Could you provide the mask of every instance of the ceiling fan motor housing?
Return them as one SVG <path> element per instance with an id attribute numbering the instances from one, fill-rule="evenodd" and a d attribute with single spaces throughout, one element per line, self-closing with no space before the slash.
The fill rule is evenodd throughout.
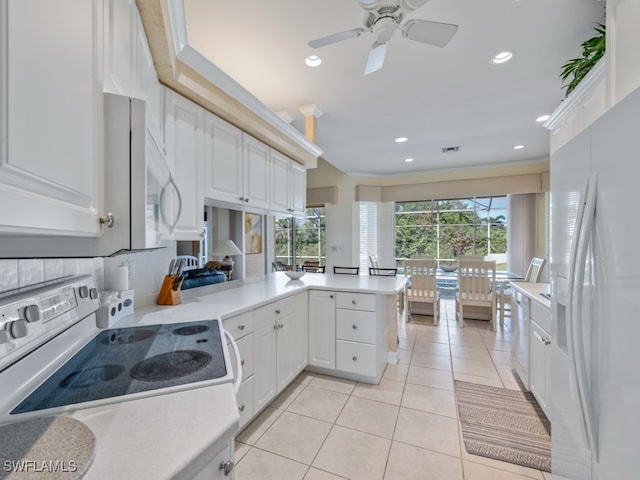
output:
<path id="1" fill-rule="evenodd" d="M 383 43 L 388 43 L 398 26 L 399 21 L 393 17 L 383 17 L 378 19 L 371 29 L 377 42 L 382 44 Z"/>

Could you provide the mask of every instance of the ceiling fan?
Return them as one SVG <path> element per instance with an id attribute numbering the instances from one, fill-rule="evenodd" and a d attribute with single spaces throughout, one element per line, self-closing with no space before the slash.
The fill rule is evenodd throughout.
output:
<path id="1" fill-rule="evenodd" d="M 443 47 L 447 45 L 458 29 L 458 25 L 417 19 L 410 19 L 401 26 L 405 13 L 419 8 L 430 0 L 357 0 L 358 4 L 364 9 L 363 22 L 364 27 L 356 28 L 319 38 L 308 42 L 309 47 L 316 49 L 341 41 L 357 37 L 366 32 L 371 32 L 375 39 L 370 51 L 364 74 L 367 75 L 378 70 L 383 66 L 387 45 L 396 30 L 400 29 L 404 38 L 439 47 Z"/>

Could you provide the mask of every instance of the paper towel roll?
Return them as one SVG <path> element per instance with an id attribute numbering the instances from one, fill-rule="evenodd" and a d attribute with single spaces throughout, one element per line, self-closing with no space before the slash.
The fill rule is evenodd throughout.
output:
<path id="1" fill-rule="evenodd" d="M 106 289 L 116 291 L 124 291 L 129 289 L 129 282 L 128 275 L 129 271 L 127 265 L 119 265 L 121 266 L 116 266 L 110 269 L 106 279 L 105 284 Z"/>

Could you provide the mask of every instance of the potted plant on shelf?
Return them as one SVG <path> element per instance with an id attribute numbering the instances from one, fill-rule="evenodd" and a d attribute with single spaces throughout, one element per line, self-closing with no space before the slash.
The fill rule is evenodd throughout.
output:
<path id="1" fill-rule="evenodd" d="M 582 56 L 569 60 L 562 68 L 560 78 L 564 81 L 571 79 L 563 88 L 566 88 L 566 95 L 570 94 L 593 67 L 595 66 L 605 53 L 605 24 L 597 23 L 594 29 L 597 33 L 595 36 L 583 42 L 581 45 L 583 49 Z"/>

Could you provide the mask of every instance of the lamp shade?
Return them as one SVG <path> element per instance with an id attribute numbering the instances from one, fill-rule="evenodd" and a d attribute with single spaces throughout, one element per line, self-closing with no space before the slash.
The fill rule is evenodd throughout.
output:
<path id="1" fill-rule="evenodd" d="M 242 255 L 242 253 L 232 240 L 224 240 L 216 245 L 212 252 L 212 256 L 225 256 L 238 255 Z"/>

